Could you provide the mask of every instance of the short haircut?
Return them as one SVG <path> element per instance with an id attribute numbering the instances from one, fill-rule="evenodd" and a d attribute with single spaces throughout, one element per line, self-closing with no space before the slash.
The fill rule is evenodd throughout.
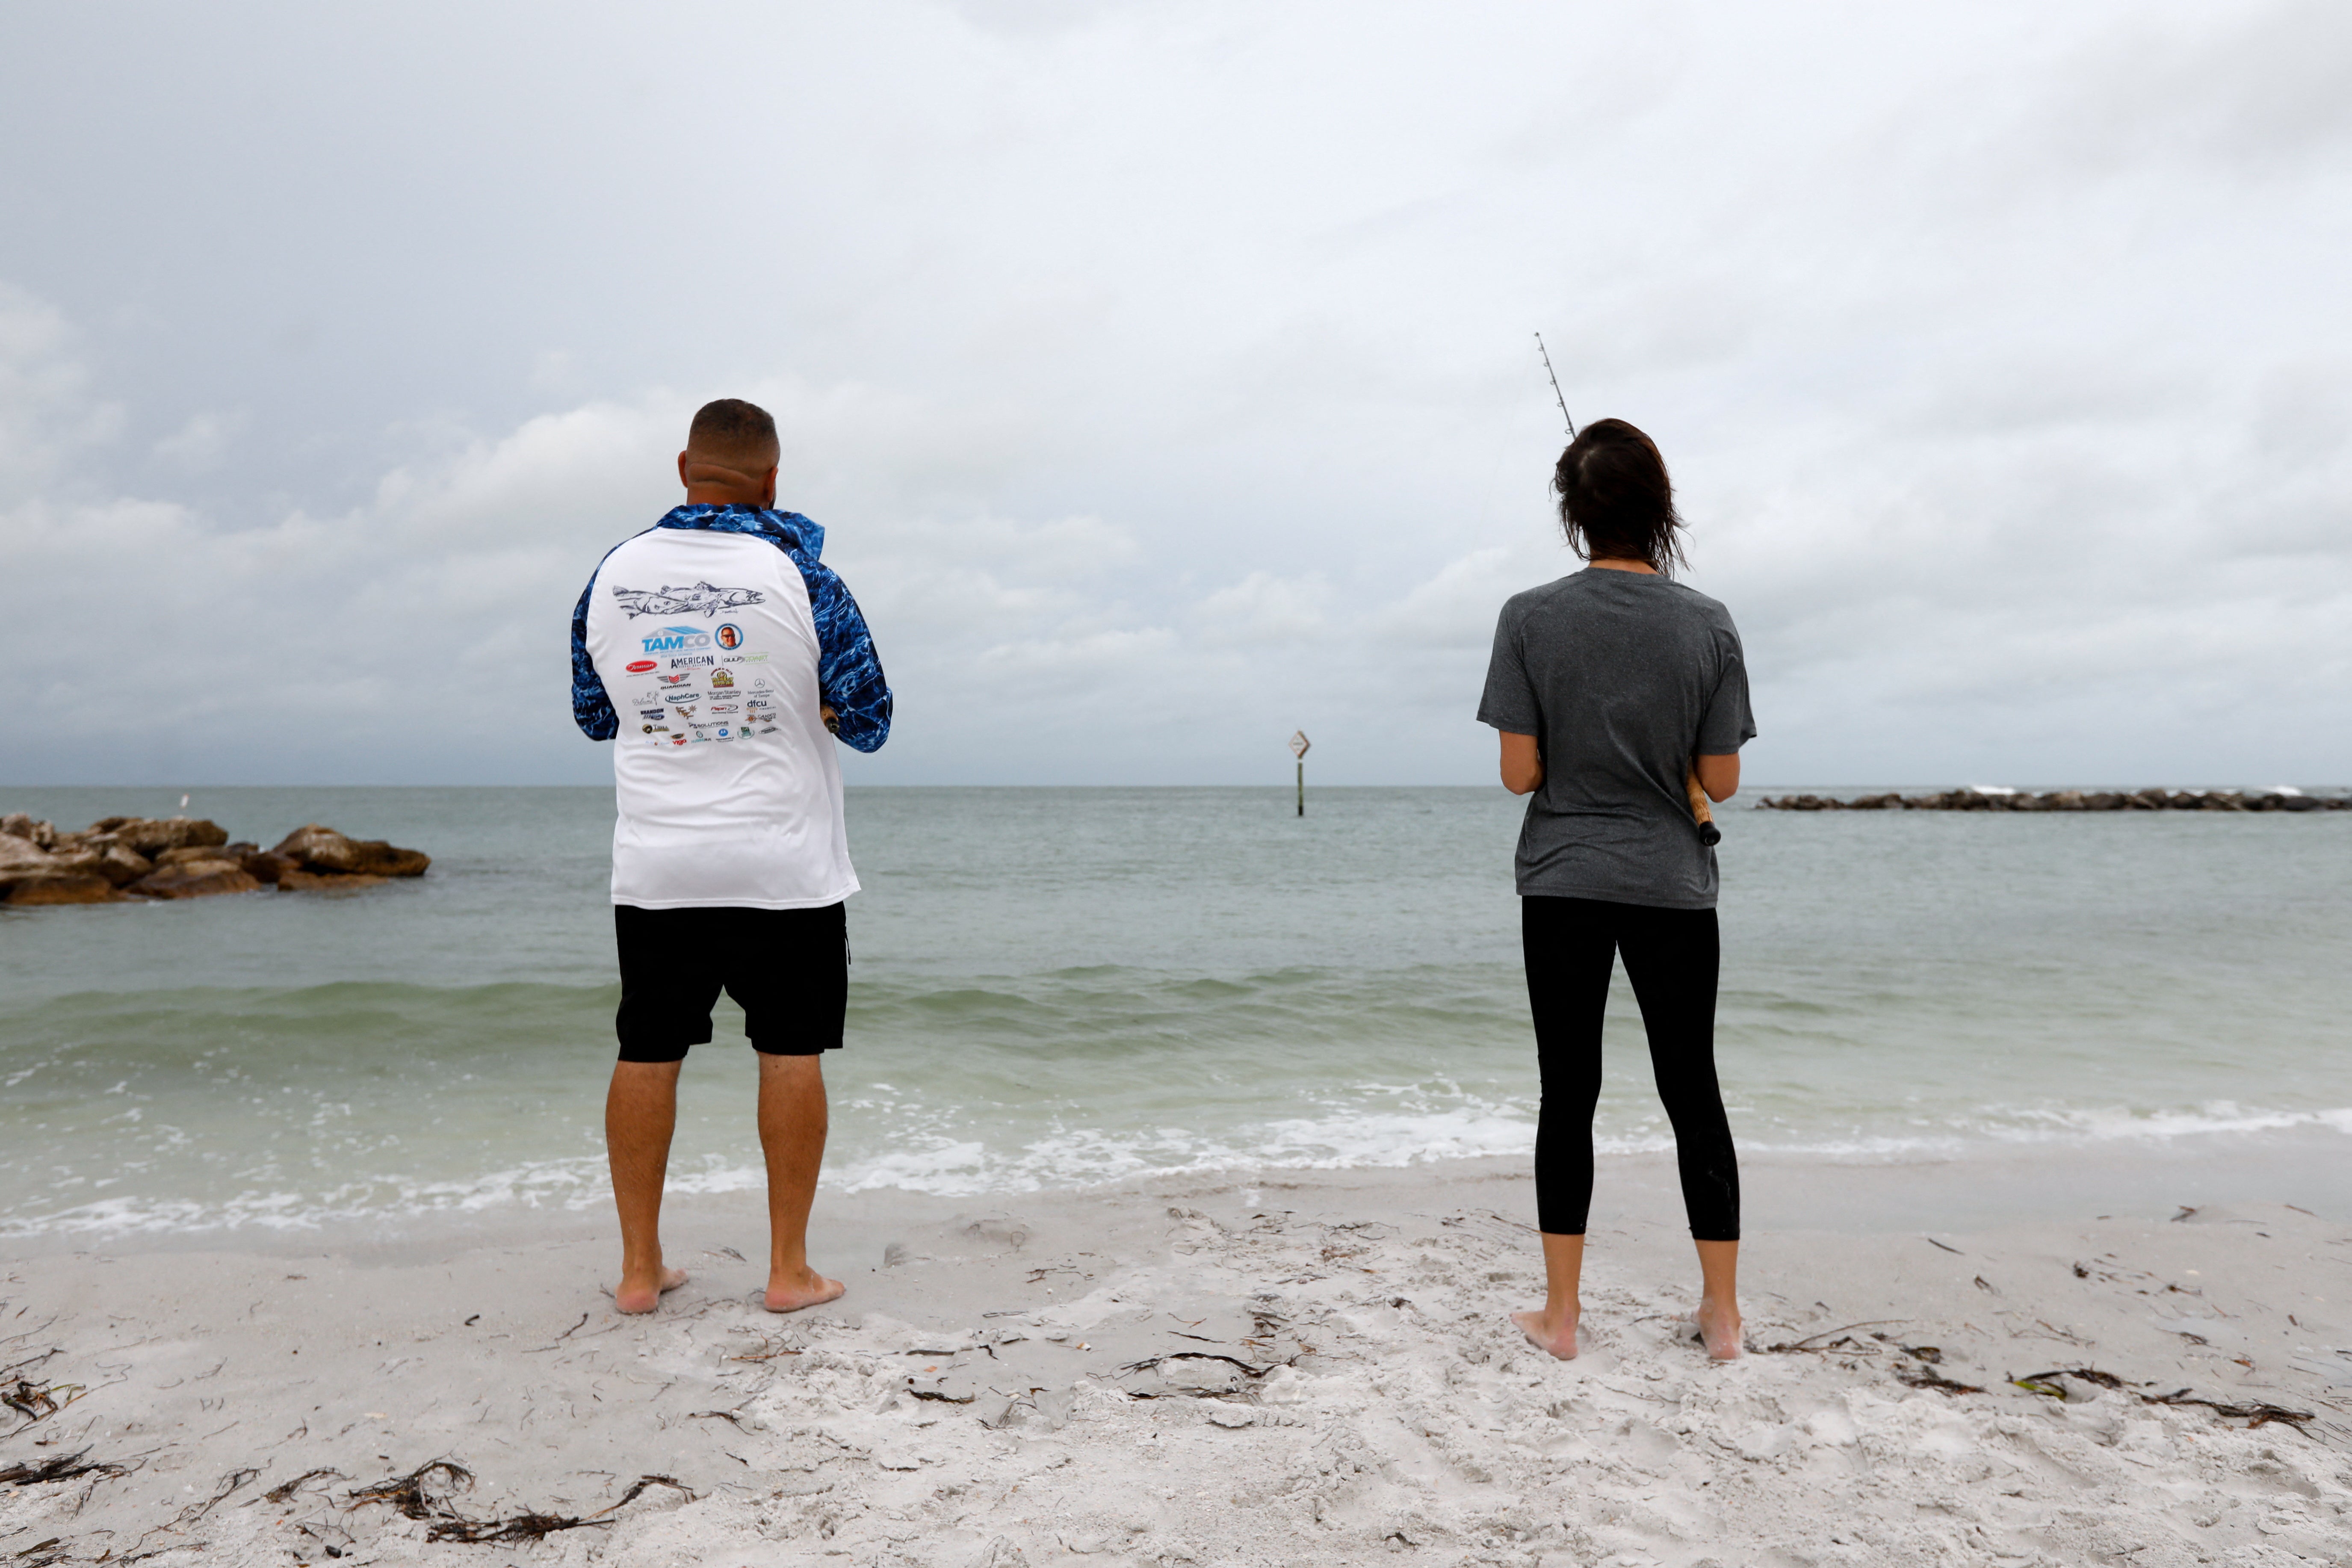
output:
<path id="1" fill-rule="evenodd" d="M 1559 456 L 1552 484 L 1559 499 L 1559 518 L 1568 542 L 1582 559 L 1630 559 L 1643 561 L 1663 574 L 1685 563 L 1679 542 L 1683 525 L 1674 505 L 1671 481 L 1658 447 L 1643 432 L 1625 421 L 1608 417 L 1589 424 Z"/>
<path id="2" fill-rule="evenodd" d="M 780 449 L 774 421 L 765 410 L 747 401 L 727 397 L 708 403 L 696 413 L 690 426 L 688 442 L 688 450 L 709 457 L 760 457 L 766 459 L 757 466 L 763 469 Z"/>

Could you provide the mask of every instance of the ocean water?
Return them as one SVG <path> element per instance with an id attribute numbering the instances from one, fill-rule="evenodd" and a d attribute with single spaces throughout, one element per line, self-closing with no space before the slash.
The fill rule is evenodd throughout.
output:
<path id="1" fill-rule="evenodd" d="M 1075 1186 L 1154 1171 L 1379 1165 L 1528 1151 L 1538 1095 L 1508 868 L 1520 805 L 1496 789 L 1324 789 L 1299 821 L 1284 789 L 868 789 L 851 792 L 851 845 L 866 890 L 853 900 L 849 1047 L 826 1062 L 835 1106 L 828 1185 L 974 1194 Z M 601 1110 L 616 992 L 604 882 L 612 795 L 600 789 L 221 789 L 198 792 L 190 810 L 266 843 L 307 820 L 428 850 L 428 877 L 346 897 L 263 895 L 171 904 L 0 912 L 0 1236 L 199 1235 L 604 1205 Z M 1743 1149 L 1831 1163 L 1933 1162 L 2030 1147 L 2131 1150 L 2282 1137 L 2352 1155 L 2352 1077 L 2346 934 L 2352 921 L 2352 814 L 2051 816 L 1760 813 L 1724 808 L 1725 964 L 1717 1058 Z M 721 1002 L 716 1039 L 688 1059 L 672 1170 L 675 1190 L 719 1192 L 759 1184 L 740 1015 Z M 1667 1148 L 1633 1001 L 1619 980 L 1598 1134 L 1610 1151 Z M 176 791 L 14 790 L 0 804 L 76 826 L 110 813 L 168 814 Z"/>

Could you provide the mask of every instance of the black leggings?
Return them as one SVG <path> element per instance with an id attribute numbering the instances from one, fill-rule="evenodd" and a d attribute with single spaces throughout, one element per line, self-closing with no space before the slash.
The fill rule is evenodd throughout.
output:
<path id="1" fill-rule="evenodd" d="M 1719 957 L 1718 928 L 1714 910 L 1688 910 L 1534 895 L 1522 899 L 1523 947 L 1543 1089 L 1534 1164 L 1540 1231 L 1581 1236 L 1587 1227 L 1594 1173 L 1591 1124 L 1602 1078 L 1602 1023 L 1615 954 L 1621 951 L 1644 1022 L 1657 1088 L 1675 1131 L 1680 1176 L 1691 1233 L 1698 1241 L 1738 1240 L 1739 1187 L 1736 1156 L 1714 1067 L 1713 1028 Z"/>

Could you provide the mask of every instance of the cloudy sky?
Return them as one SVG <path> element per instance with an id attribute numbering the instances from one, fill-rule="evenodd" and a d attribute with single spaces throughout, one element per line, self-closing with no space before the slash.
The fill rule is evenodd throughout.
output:
<path id="1" fill-rule="evenodd" d="M 2335 4 L 1180 4 L 482 5 L 21 5 L 0 18 L 0 661 L 9 723 L 0 783 L 594 782 L 609 764 L 569 723 L 568 610 L 604 550 L 671 505 L 685 418 L 708 396 L 760 399 L 785 428 L 783 500 L 824 523 L 899 692 L 898 731 L 853 783 L 1282 782 L 1299 725 L 1326 783 L 1473 783 L 1492 777 L 1493 741 L 1471 718 L 1500 600 L 1574 567 L 1551 531 L 1544 483 L 1562 437 L 1529 333 L 1545 332 L 1577 417 L 1626 416 L 1660 440 L 1692 526 L 1690 582 L 1729 605 L 1746 637 L 1760 726 L 1748 776 L 1761 783 L 2330 783 L 2352 780 L 2352 9 Z"/>

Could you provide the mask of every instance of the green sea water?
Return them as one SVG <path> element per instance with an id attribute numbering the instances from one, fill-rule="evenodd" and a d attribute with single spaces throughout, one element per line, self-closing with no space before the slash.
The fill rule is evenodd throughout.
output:
<path id="1" fill-rule="evenodd" d="M 856 789 L 850 840 L 866 891 L 853 900 L 849 1047 L 826 1063 L 835 1107 L 827 1184 L 974 1194 L 1079 1185 L 1151 1171 L 1391 1164 L 1529 1149 L 1537 1090 L 1508 867 L 1520 804 L 1495 790 L 1374 789 L 1318 791 L 1302 822 L 1284 789 Z M 265 843 L 307 820 L 428 850 L 427 877 L 348 896 L 257 895 L 169 904 L 0 912 L 0 1235 L 207 1233 L 604 1204 L 601 1111 L 616 995 L 605 881 L 613 800 L 603 789 L 225 789 L 197 792 L 189 810 Z M 1723 812 L 1725 969 L 1717 1056 L 1742 1147 L 1790 1158 L 1873 1163 L 1991 1158 L 2024 1147 L 2210 1149 L 2352 1134 L 2352 1033 L 2346 1022 L 2352 815 L 1784 814 L 1738 810 Z M 757 1185 L 750 1053 L 724 1002 L 715 1040 L 688 1062 L 674 1170 L 688 1192 Z M 1606 1150 L 1666 1146 L 1634 1012 L 1620 981 L 1599 1130 Z M 175 809 L 178 792 L 19 789 L 0 804 L 68 823 Z"/>

